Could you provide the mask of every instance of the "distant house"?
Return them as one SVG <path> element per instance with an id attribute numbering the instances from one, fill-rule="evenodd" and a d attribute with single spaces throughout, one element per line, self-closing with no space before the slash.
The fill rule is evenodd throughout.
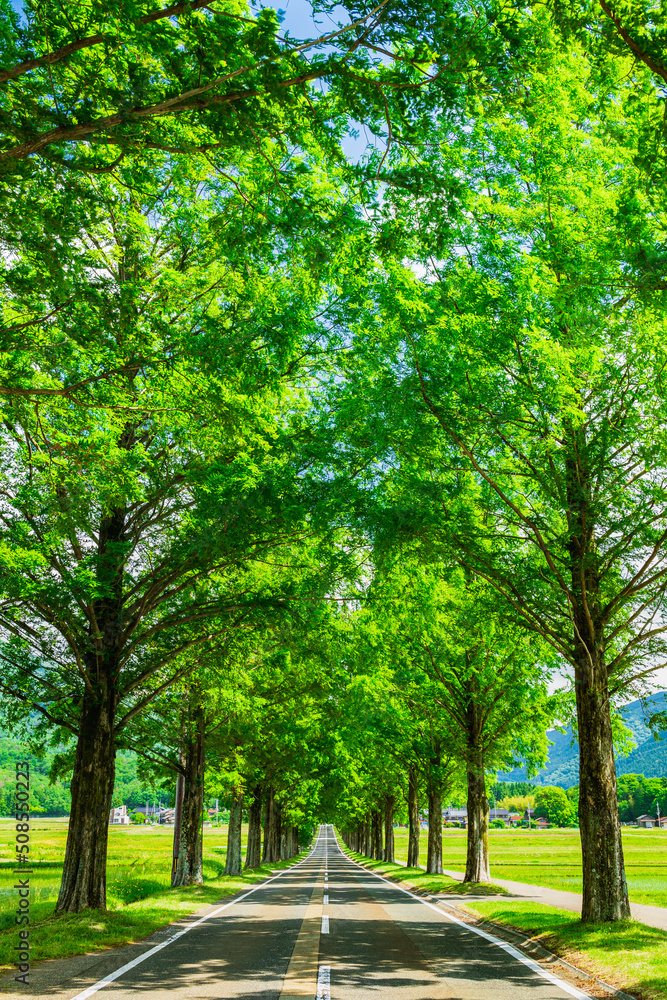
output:
<path id="1" fill-rule="evenodd" d="M 128 814 L 126 805 L 125 805 L 110 809 L 109 824 L 114 825 L 118 824 L 123 825 L 130 825 L 130 819 Z"/>
<path id="2" fill-rule="evenodd" d="M 490 810 L 489 816 L 490 820 L 501 819 L 506 822 L 509 822 L 509 816 L 510 818 L 509 810 L 502 808 L 494 808 Z"/>
<path id="3" fill-rule="evenodd" d="M 661 816 L 657 822 L 661 829 L 667 829 L 667 816 Z"/>
<path id="4" fill-rule="evenodd" d="M 510 813 L 509 818 L 509 822 L 511 826 L 517 826 L 522 819 L 521 813 Z"/>
<path id="5" fill-rule="evenodd" d="M 158 819 L 160 824 L 174 824 L 174 808 L 165 808 L 160 808 Z"/>
<path id="6" fill-rule="evenodd" d="M 467 824 L 467 809 L 455 809 L 450 807 L 443 811 L 443 821 L 447 823 L 453 823 L 465 828 Z"/>
<path id="7" fill-rule="evenodd" d="M 134 812 L 140 813 L 148 817 L 151 816 L 157 816 L 159 811 L 158 805 L 150 804 L 144 805 L 138 805 L 134 810 Z"/>
<path id="8" fill-rule="evenodd" d="M 656 817 L 646 814 L 637 817 L 636 821 L 638 826 L 650 829 L 657 825 L 658 822 Z"/>

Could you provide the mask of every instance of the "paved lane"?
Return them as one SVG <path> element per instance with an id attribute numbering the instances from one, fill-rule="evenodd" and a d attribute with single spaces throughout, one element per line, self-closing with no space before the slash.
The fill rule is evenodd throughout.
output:
<path id="1" fill-rule="evenodd" d="M 225 904 L 159 951 L 142 953 L 135 965 L 110 981 L 67 993 L 63 1000 L 135 1000 L 142 995 L 157 1000 L 304 1000 L 509 1000 L 562 1000 L 566 997 L 585 998 L 584 993 L 522 962 L 512 948 L 462 924 L 434 905 L 423 901 L 350 861 L 340 850 L 331 827 L 321 827 L 314 849 L 305 860 L 234 902 Z"/>
<path id="2" fill-rule="evenodd" d="M 328 836 L 329 906 L 329 936 L 323 936 L 320 948 L 320 963 L 330 966 L 331 996 L 337 1000 L 382 1000 L 386 997 L 398 1000 L 537 1000 L 563 1000 L 568 996 L 583 997 L 583 993 L 564 983 L 560 986 L 546 979 L 495 943 L 473 932 L 470 927 L 453 921 L 446 913 L 354 864 L 341 852 L 329 827 Z"/>

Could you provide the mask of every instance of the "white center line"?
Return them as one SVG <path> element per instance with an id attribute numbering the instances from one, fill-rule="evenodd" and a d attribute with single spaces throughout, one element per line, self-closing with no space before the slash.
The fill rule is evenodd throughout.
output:
<path id="1" fill-rule="evenodd" d="M 329 934 L 329 919 L 328 915 L 323 915 L 322 917 L 321 934 Z"/>
<path id="2" fill-rule="evenodd" d="M 318 974 L 317 991 L 317 1000 L 330 1000 L 330 966 L 319 966 Z"/>
<path id="3" fill-rule="evenodd" d="M 329 901 L 329 899 L 328 895 L 324 895 L 323 898 L 323 905 L 328 905 Z"/>

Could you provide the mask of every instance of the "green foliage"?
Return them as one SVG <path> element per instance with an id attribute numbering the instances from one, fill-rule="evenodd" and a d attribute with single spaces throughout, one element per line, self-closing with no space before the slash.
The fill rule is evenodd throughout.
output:
<path id="1" fill-rule="evenodd" d="M 566 793 L 563 789 L 557 786 L 547 786 L 536 789 L 535 800 L 534 819 L 545 818 L 552 825 L 559 827 L 567 827 L 575 825 L 575 813 Z"/>
<path id="2" fill-rule="evenodd" d="M 625 822 L 633 822 L 638 816 L 646 814 L 657 816 L 658 807 L 663 817 L 667 812 L 667 777 L 657 778 L 647 778 L 642 775 L 632 774 L 620 775 L 617 781 L 620 819 Z"/>

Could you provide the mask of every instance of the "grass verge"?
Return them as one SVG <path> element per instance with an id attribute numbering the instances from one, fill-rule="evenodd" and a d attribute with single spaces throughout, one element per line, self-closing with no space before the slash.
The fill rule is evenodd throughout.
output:
<path id="1" fill-rule="evenodd" d="M 118 947 L 139 941 L 165 926 L 202 908 L 247 889 L 271 876 L 273 871 L 290 867 L 300 858 L 293 858 L 288 861 L 280 862 L 250 870 L 237 877 L 220 875 L 205 880 L 204 885 L 173 889 L 167 887 L 124 905 L 118 905 L 105 911 L 89 910 L 79 914 L 67 914 L 56 917 L 53 913 L 53 902 L 33 908 L 31 915 L 31 948 L 34 961 L 67 957 Z M 15 967 L 16 928 L 13 924 L 0 931 L 0 969 L 4 971 Z"/>
<path id="2" fill-rule="evenodd" d="M 407 868 L 402 865 L 386 862 L 377 861 L 360 854 L 346 850 L 345 853 L 351 858 L 383 876 L 400 882 L 420 892 L 439 894 L 487 895 L 500 896 L 509 895 L 506 889 L 491 883 L 467 883 L 458 881 L 446 875 L 438 875 L 428 874 L 420 868 Z"/>
<path id="3" fill-rule="evenodd" d="M 471 914 L 520 931 L 579 968 L 615 987 L 631 994 L 641 1000 L 663 1000 L 667 995 L 667 932 L 631 920 L 618 923 L 597 925 L 583 924 L 575 913 L 538 903 L 519 901 L 489 901 L 465 903 L 462 908 Z"/>

